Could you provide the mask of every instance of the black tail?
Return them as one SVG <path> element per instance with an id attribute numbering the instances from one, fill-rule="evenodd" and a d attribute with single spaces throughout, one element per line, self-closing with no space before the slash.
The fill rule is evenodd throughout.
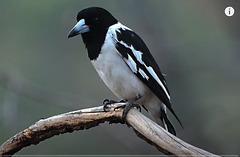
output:
<path id="1" fill-rule="evenodd" d="M 183 128 L 184 128 L 180 120 L 177 116 L 172 107 L 170 103 L 169 103 L 166 105 L 167 107 L 171 112 L 177 120 L 181 126 Z M 166 113 L 165 112 L 165 114 L 166 114 Z"/>
<path id="2" fill-rule="evenodd" d="M 176 132 L 174 127 L 168 118 L 166 114 L 166 112 L 161 106 L 161 112 L 160 110 L 161 114 L 161 120 L 163 124 L 163 126 L 167 131 L 176 136 Z"/>

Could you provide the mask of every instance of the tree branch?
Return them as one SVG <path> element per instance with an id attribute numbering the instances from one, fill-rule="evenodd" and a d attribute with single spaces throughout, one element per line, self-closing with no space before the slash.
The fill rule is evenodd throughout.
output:
<path id="1" fill-rule="evenodd" d="M 98 107 L 84 109 L 53 116 L 49 118 L 40 120 L 33 125 L 12 137 L 0 146 L 0 156 L 5 155 L 12 155 L 19 151 L 23 148 L 33 144 L 37 144 L 40 142 L 57 135 L 78 130 L 88 129 L 96 126 L 100 124 L 105 122 L 114 123 L 122 123 L 121 117 L 123 111 L 121 108 L 116 110 L 111 109 L 105 113 L 103 110 L 103 105 Z M 193 146 L 185 142 L 174 136 L 166 131 L 161 127 L 143 115 L 135 109 L 131 109 L 128 114 L 126 118 L 127 125 L 133 128 L 133 129 L 138 136 L 154 146 L 163 153 L 169 155 L 173 155 L 180 156 L 184 155 L 189 156 L 218 156 Z M 117 103 L 113 105 L 121 105 L 124 103 Z"/>

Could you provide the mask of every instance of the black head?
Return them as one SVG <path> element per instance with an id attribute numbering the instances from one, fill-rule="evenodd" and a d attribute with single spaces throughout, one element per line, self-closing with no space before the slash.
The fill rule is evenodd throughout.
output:
<path id="1" fill-rule="evenodd" d="M 83 34 L 88 32 L 99 31 L 105 31 L 109 28 L 108 27 L 118 22 L 108 11 L 102 8 L 98 7 L 92 7 L 81 10 L 78 14 L 77 17 L 77 19 L 78 23 L 76 24 L 70 32 L 68 36 L 68 38 L 73 37 L 79 34 Z"/>
<path id="2" fill-rule="evenodd" d="M 84 42 L 87 49 L 90 60 L 95 60 L 98 56 L 101 50 L 101 48 L 104 42 L 108 28 L 112 25 L 117 23 L 118 21 L 106 10 L 102 8 L 98 7 L 92 7 L 84 9 L 78 13 L 77 18 L 77 23 L 72 29 L 68 35 L 68 38 L 76 36 L 80 34 L 81 34 L 83 41 Z"/>

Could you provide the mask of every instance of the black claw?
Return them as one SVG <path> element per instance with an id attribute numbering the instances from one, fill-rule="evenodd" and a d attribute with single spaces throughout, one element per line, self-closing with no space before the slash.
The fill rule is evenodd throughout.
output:
<path id="1" fill-rule="evenodd" d="M 118 101 L 106 99 L 104 99 L 103 102 L 103 104 L 111 104 L 118 103 Z M 121 102 L 121 101 L 120 100 L 120 102 Z"/>
<path id="2" fill-rule="evenodd" d="M 104 99 L 103 101 L 103 105 L 108 104 L 109 103 L 109 99 Z"/>
<path id="3" fill-rule="evenodd" d="M 103 109 L 105 113 L 106 112 L 108 107 L 107 105 L 103 105 Z"/>
<path id="4" fill-rule="evenodd" d="M 103 102 L 103 110 L 106 112 L 109 107 L 107 106 L 110 105 L 110 100 L 108 99 L 104 99 Z"/>

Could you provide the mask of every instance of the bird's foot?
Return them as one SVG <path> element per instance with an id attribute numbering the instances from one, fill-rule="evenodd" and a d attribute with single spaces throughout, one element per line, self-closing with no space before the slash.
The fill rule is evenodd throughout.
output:
<path id="1" fill-rule="evenodd" d="M 126 102 L 126 104 L 125 104 L 122 116 L 122 121 L 125 122 L 126 120 L 127 113 L 131 110 L 129 109 L 136 107 L 141 113 L 141 106 L 138 104 L 134 104 L 134 102 L 135 102 L 141 98 L 142 97 L 140 94 L 138 95 L 132 99 Z"/>
<path id="2" fill-rule="evenodd" d="M 124 100 L 118 101 L 106 99 L 104 99 L 103 104 L 103 110 L 106 111 L 110 108 L 111 108 L 111 105 L 118 103 L 123 103 L 126 101 Z M 119 106 L 115 107 L 114 106 L 114 110 L 118 108 Z"/>
<path id="3" fill-rule="evenodd" d="M 111 105 L 118 103 L 123 103 L 122 105 L 120 104 L 118 106 L 114 106 L 114 110 L 121 108 L 125 108 L 123 109 L 122 120 L 123 124 L 126 120 L 127 113 L 131 110 L 129 109 L 136 107 L 141 113 L 141 108 L 139 104 L 134 104 L 134 102 L 135 102 L 141 98 L 142 97 L 141 95 L 137 95 L 137 96 L 130 100 L 126 101 L 127 100 L 122 100 L 119 102 L 112 100 L 106 99 L 103 101 L 104 107 L 103 105 L 104 111 L 107 111 L 108 107 L 109 109 Z"/>
<path id="4" fill-rule="evenodd" d="M 124 106 L 122 117 L 122 122 L 125 123 L 127 115 L 130 110 L 135 107 L 141 112 L 141 106 L 139 104 L 135 104 L 130 102 L 127 102 Z"/>

